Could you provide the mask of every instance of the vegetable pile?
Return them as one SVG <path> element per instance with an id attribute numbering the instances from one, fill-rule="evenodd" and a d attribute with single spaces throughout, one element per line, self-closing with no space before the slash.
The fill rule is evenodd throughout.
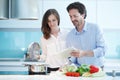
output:
<path id="1" fill-rule="evenodd" d="M 79 76 L 90 77 L 94 75 L 92 74 L 95 74 L 99 72 L 100 70 L 100 68 L 94 65 L 88 65 L 84 64 L 79 67 L 74 66 L 76 65 L 70 65 L 64 66 L 62 70 L 65 74 L 66 76 L 79 77 Z"/>

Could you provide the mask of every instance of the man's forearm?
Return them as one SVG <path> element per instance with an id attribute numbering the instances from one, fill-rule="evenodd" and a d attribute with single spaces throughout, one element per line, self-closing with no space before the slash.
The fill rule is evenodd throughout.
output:
<path id="1" fill-rule="evenodd" d="M 85 51 L 81 50 L 80 53 L 80 57 L 85 56 L 89 57 L 93 57 L 94 55 L 93 51 Z"/>

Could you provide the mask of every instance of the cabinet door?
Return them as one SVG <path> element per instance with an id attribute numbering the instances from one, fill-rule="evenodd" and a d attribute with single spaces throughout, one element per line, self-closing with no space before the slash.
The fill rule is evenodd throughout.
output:
<path id="1" fill-rule="evenodd" d="M 38 7 L 38 0 L 11 0 L 11 18 L 23 19 L 27 19 L 29 20 L 32 19 L 30 20 L 38 19 L 39 12 Z"/>
<path id="2" fill-rule="evenodd" d="M 2 19 L 8 19 L 9 17 L 9 0 L 0 0 L 0 19 L 4 20 Z"/>

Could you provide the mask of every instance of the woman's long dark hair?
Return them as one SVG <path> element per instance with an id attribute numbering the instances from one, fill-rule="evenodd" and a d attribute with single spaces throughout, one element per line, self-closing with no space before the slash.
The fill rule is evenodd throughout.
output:
<path id="1" fill-rule="evenodd" d="M 51 14 L 55 15 L 58 21 L 58 26 L 60 22 L 60 17 L 57 11 L 58 10 L 52 9 L 48 9 L 45 13 L 42 20 L 42 25 L 41 30 L 43 33 L 43 35 L 45 39 L 49 39 L 50 37 L 51 30 L 48 24 L 48 18 Z"/>

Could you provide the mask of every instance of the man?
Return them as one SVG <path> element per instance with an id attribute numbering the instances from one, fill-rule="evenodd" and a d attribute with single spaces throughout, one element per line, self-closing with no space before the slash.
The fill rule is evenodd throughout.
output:
<path id="1" fill-rule="evenodd" d="M 85 4 L 83 4 L 79 2 L 75 2 L 73 3 L 72 3 L 68 5 L 67 10 L 69 14 L 70 18 L 72 22 L 75 27 L 75 28 L 70 31 L 67 37 L 67 47 L 73 47 L 77 49 L 77 50 L 72 51 L 71 54 L 71 59 L 70 57 L 71 62 L 75 63 L 78 67 L 79 66 L 82 64 L 94 65 L 98 66 L 103 67 L 103 60 L 105 53 L 105 41 L 104 41 L 102 33 L 99 28 L 96 24 L 89 23 L 85 21 L 86 15 L 87 17 L 86 9 L 84 5 Z"/>

